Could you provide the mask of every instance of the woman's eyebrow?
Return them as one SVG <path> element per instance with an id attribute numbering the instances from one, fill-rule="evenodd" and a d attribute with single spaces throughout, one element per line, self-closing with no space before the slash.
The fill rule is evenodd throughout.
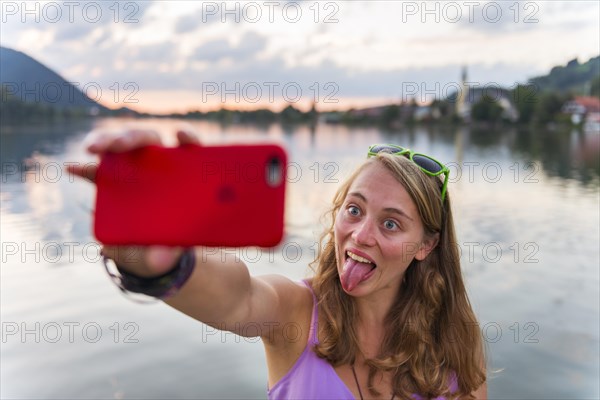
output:
<path id="1" fill-rule="evenodd" d="M 385 208 L 384 211 L 397 214 L 410 220 L 413 221 L 413 219 L 404 212 L 402 210 L 394 208 Z"/>
<path id="2" fill-rule="evenodd" d="M 401 210 L 396 208 L 390 207 L 386 207 L 388 208 L 384 208 L 384 211 L 390 213 L 394 213 L 400 215 L 400 216 L 408 219 L 413 222 L 413 220 L 408 214 Z M 366 203 L 368 203 L 367 199 L 366 198 L 362 193 L 358 192 L 350 192 L 349 191 L 348 196 L 352 196 L 357 197 Z"/>
<path id="3" fill-rule="evenodd" d="M 347 196 L 352 196 L 360 198 L 362 201 L 367 202 L 367 200 L 366 198 L 362 193 L 358 192 L 351 192 L 347 194 L 349 195 Z"/>

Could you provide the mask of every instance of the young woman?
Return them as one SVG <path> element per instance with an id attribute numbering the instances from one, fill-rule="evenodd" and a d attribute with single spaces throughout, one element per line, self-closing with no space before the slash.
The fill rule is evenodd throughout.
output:
<path id="1" fill-rule="evenodd" d="M 122 255 L 131 253 L 122 248 L 104 247 L 103 255 L 114 260 L 122 275 L 123 285 L 128 289 L 152 294 L 163 299 L 169 305 L 206 324 L 242 335 L 251 332 L 263 339 L 268 369 L 268 397 L 272 399 L 357 399 L 486 398 L 486 369 L 480 332 L 463 284 L 447 186 L 449 170 L 433 159 L 393 145 L 379 145 L 370 147 L 367 159 L 338 190 L 330 210 L 331 224 L 323 236 L 313 278 L 302 282 L 295 282 L 278 275 L 252 277 L 243 263 L 220 254 L 206 253 L 200 248 L 186 250 L 153 246 L 141 250 L 143 257 L 133 261 Z M 161 144 L 156 132 L 130 131 L 118 136 L 96 135 L 89 139 L 88 151 L 100 155 L 109 151 L 124 151 L 150 144 Z M 70 172 L 94 180 L 95 170 L 74 168 Z M 193 143 L 198 140 L 186 132 L 178 132 L 179 143 Z M 297 334 L 289 335 L 289 326 L 297 327 Z M 245 329 L 250 324 L 261 329 Z"/>

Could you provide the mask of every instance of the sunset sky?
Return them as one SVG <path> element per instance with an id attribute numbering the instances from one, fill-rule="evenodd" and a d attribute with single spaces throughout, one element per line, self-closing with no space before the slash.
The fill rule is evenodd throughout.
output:
<path id="1" fill-rule="evenodd" d="M 582 63 L 600 53 L 600 7 L 598 1 L 474 1 L 417 1 L 313 1 L 201 2 L 183 1 L 23 2 L 1 1 L 0 44 L 26 53 L 80 87 L 101 88 L 101 94 L 93 90 L 89 93 L 110 108 L 124 105 L 139 111 L 164 112 L 214 109 L 224 105 L 230 108 L 282 107 L 287 101 L 304 108 L 314 100 L 320 110 L 407 100 L 414 96 L 421 101 L 451 93 L 460 80 L 462 66 L 468 66 L 468 80 L 475 85 L 499 84 L 510 87 L 577 57 Z"/>

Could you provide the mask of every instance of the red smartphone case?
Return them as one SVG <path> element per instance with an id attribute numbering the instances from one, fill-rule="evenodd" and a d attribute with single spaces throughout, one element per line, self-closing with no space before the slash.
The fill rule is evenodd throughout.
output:
<path id="1" fill-rule="evenodd" d="M 270 247 L 278 244 L 283 237 L 285 187 L 287 158 L 284 150 L 276 145 L 250 145 L 216 146 L 185 145 L 173 148 L 150 146 L 123 153 L 107 153 L 102 158 L 96 176 L 97 194 L 96 199 L 94 232 L 97 239 L 106 245 L 127 245 L 218 246 L 229 247 L 252 246 Z"/>

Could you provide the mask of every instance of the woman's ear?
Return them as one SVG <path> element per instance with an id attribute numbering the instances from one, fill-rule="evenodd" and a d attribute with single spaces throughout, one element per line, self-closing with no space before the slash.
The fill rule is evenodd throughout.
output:
<path id="1" fill-rule="evenodd" d="M 434 235 L 426 235 L 424 239 L 421 244 L 419 249 L 415 255 L 415 259 L 421 261 L 425 259 L 429 254 L 437 245 L 439 241 L 439 233 L 435 233 Z"/>

